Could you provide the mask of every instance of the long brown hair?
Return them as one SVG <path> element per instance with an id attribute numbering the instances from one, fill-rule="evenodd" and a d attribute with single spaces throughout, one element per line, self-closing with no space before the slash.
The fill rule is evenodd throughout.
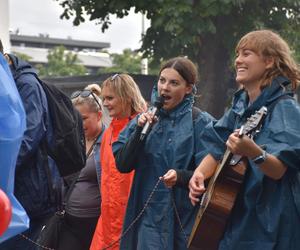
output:
<path id="1" fill-rule="evenodd" d="M 294 60 L 289 46 L 285 40 L 281 36 L 274 32 L 270 30 L 257 30 L 248 33 L 240 39 L 236 47 L 236 53 L 241 49 L 250 49 L 256 53 L 264 58 L 270 57 L 274 59 L 274 63 L 273 67 L 267 70 L 261 80 L 261 88 L 271 84 L 272 80 L 279 75 L 287 77 L 291 81 L 293 90 L 296 89 L 300 81 L 300 69 L 298 64 Z"/>
<path id="2" fill-rule="evenodd" d="M 188 84 L 196 84 L 198 80 L 198 71 L 196 66 L 192 61 L 187 58 L 183 57 L 176 57 L 169 60 L 165 63 L 162 66 L 160 70 L 159 75 L 160 75 L 163 70 L 167 68 L 172 68 L 178 72 L 181 76 L 187 83 Z"/>

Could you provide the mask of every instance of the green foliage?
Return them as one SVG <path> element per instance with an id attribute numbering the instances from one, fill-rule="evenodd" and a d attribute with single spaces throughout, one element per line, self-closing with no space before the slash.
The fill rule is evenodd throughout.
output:
<path id="1" fill-rule="evenodd" d="M 40 65 L 36 65 L 37 70 L 38 69 L 40 77 L 41 76 L 62 76 L 83 75 L 87 73 L 86 69 L 83 65 L 77 64 L 81 62 L 77 59 L 77 55 L 72 53 L 73 52 L 66 52 L 66 50 L 64 46 L 58 46 L 49 51 L 47 56 L 48 62 L 47 66 Z"/>
<path id="2" fill-rule="evenodd" d="M 128 15 L 130 9 L 134 8 L 135 12 L 142 12 L 152 21 L 143 38 L 143 43 L 140 49 L 144 56 L 153 58 L 155 64 L 172 57 L 184 54 L 198 64 L 201 78 L 200 91 L 204 93 L 202 100 L 203 108 L 217 115 L 222 114 L 227 97 L 219 92 L 227 93 L 228 88 L 235 86 L 228 83 L 233 81 L 229 72 L 235 45 L 242 35 L 252 30 L 265 28 L 277 31 L 289 41 L 294 51 L 299 51 L 300 47 L 300 1 L 296 0 L 172 0 L 100 0 L 57 0 L 63 8 L 62 18 L 72 18 L 75 26 L 84 21 L 82 17 L 83 13 L 87 13 L 91 20 L 98 20 L 103 32 L 110 26 L 110 15 L 114 14 L 120 18 Z M 219 102 L 218 106 L 212 107 L 215 100 Z M 300 58 L 299 53 L 295 56 Z"/>
<path id="3" fill-rule="evenodd" d="M 114 53 L 110 55 L 112 59 L 113 63 L 114 66 L 106 68 L 99 69 L 99 73 L 110 73 L 119 72 L 131 74 L 140 74 L 141 72 L 141 64 L 142 58 L 141 54 L 136 51 L 132 51 L 131 49 L 124 49 L 122 54 L 120 54 Z M 149 67 L 149 74 L 157 74 L 159 68 L 152 66 Z M 151 64 L 151 59 L 150 62 Z"/>
<path id="4" fill-rule="evenodd" d="M 288 41 L 292 49 L 292 50 L 294 57 L 299 64 L 300 62 L 300 34 L 299 32 L 295 32 L 298 28 L 299 30 L 300 23 L 298 22 L 293 22 L 289 24 L 288 23 L 289 27 L 285 29 L 281 29 L 281 32 L 280 32 L 284 38 Z"/>
<path id="5" fill-rule="evenodd" d="M 114 53 L 110 55 L 112 59 L 113 65 L 112 67 L 104 68 L 100 69 L 98 73 L 107 73 L 120 72 L 125 73 L 140 74 L 141 70 L 141 63 L 142 57 L 138 53 L 133 51 L 130 49 L 124 49 L 122 54 L 120 54 Z"/>
<path id="6" fill-rule="evenodd" d="M 148 56 L 153 56 L 157 60 L 164 58 L 169 58 L 175 55 L 187 55 L 193 59 L 197 58 L 202 49 L 205 49 L 206 45 L 201 42 L 208 35 L 215 34 L 215 39 L 219 39 L 227 49 L 232 50 L 236 42 L 242 35 L 251 30 L 261 28 L 269 28 L 281 31 L 283 27 L 286 28 L 286 23 L 295 22 L 299 22 L 300 16 L 300 1 L 294 0 L 224 0 L 161 0 L 145 1 L 137 0 L 133 1 L 113 0 L 104 0 L 100 1 L 92 0 L 88 1 L 84 0 L 56 0 L 62 5 L 64 11 L 61 17 L 66 19 L 73 18 L 75 26 L 85 21 L 82 17 L 84 11 L 90 16 L 90 20 L 97 19 L 102 26 L 102 31 L 106 31 L 110 24 L 109 14 L 114 14 L 120 18 L 126 16 L 131 8 L 135 8 L 135 12 L 141 12 L 146 13 L 147 17 L 151 20 L 151 26 L 147 31 L 143 39 L 143 44 L 141 50 Z M 299 24 L 293 32 L 299 34 L 300 29 Z"/>

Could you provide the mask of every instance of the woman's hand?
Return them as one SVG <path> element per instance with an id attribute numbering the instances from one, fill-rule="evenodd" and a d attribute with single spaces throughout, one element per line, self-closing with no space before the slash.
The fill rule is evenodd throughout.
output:
<path id="1" fill-rule="evenodd" d="M 204 176 L 201 172 L 196 170 L 193 175 L 189 183 L 189 188 L 190 192 L 189 193 L 189 197 L 191 201 L 191 203 L 195 206 L 198 201 L 199 203 L 199 196 L 205 192 L 204 180 L 205 180 Z"/>
<path id="2" fill-rule="evenodd" d="M 251 160 L 263 153 L 263 151 L 252 139 L 245 135 L 241 137 L 238 136 L 239 130 L 237 130 L 230 135 L 226 143 L 226 145 L 230 151 L 234 154 L 238 154 L 242 156 L 249 157 L 247 158 Z M 262 172 L 269 177 L 275 180 L 278 180 L 283 177 L 287 169 L 283 162 L 282 162 L 276 157 L 268 153 L 264 162 L 258 165 L 257 165 Z"/>
<path id="3" fill-rule="evenodd" d="M 248 157 L 251 159 L 256 156 L 260 154 L 262 150 L 260 148 L 253 140 L 246 135 L 239 136 L 239 130 L 235 130 L 228 138 L 226 145 L 230 151 L 234 154 L 240 155 L 243 156 Z"/>
<path id="4" fill-rule="evenodd" d="M 147 112 L 142 113 L 139 117 L 137 122 L 138 126 L 143 127 L 148 121 L 150 124 L 155 122 L 157 121 L 157 117 L 155 116 L 154 115 L 151 111 L 147 111 Z"/>
<path id="5" fill-rule="evenodd" d="M 200 201 L 199 196 L 203 194 L 206 190 L 204 185 L 204 181 L 212 176 L 216 169 L 218 162 L 211 154 L 207 154 L 209 155 L 205 156 L 195 171 L 191 179 L 190 178 L 189 187 L 190 191 L 189 193 L 189 197 L 193 205 Z"/>
<path id="6" fill-rule="evenodd" d="M 161 180 L 163 180 L 167 188 L 171 188 L 176 184 L 177 178 L 177 173 L 174 169 L 170 169 L 164 176 L 160 177 Z"/>

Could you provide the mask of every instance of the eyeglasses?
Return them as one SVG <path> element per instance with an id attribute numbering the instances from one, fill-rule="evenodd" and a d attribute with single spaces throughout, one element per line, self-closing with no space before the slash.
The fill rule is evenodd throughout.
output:
<path id="1" fill-rule="evenodd" d="M 70 98 L 72 99 L 76 98 L 80 96 L 80 97 L 85 98 L 89 97 L 91 94 L 92 96 L 98 105 L 101 111 L 102 108 L 98 100 L 97 99 L 97 98 L 93 92 L 89 90 L 84 90 L 82 91 L 76 91 L 71 94 Z"/>

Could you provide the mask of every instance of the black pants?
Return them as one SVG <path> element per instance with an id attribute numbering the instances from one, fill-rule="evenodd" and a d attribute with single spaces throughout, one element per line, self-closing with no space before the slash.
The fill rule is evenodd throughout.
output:
<path id="1" fill-rule="evenodd" d="M 93 236 L 99 217 L 91 217 L 85 218 L 81 217 L 76 217 L 66 213 L 65 218 L 65 230 L 61 233 L 59 243 L 58 250 L 89 250 L 89 249 Z"/>

